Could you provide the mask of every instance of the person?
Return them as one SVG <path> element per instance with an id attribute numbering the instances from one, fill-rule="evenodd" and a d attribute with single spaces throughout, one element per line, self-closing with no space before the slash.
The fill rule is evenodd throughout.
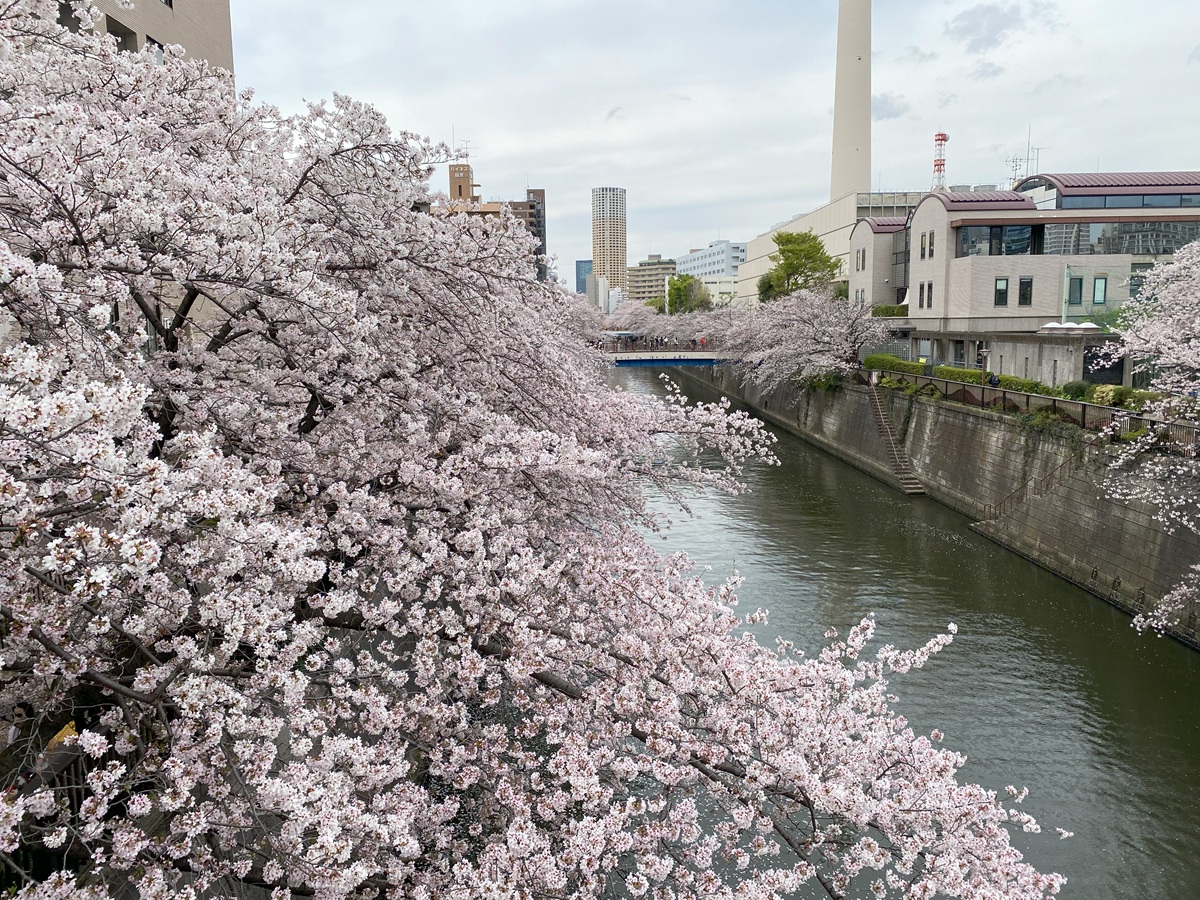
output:
<path id="1" fill-rule="evenodd" d="M 11 716 L 11 723 L 6 733 L 4 747 L 11 746 L 21 738 L 23 732 L 28 726 L 33 717 L 34 711 L 32 705 L 25 701 L 20 701 L 12 707 Z"/>

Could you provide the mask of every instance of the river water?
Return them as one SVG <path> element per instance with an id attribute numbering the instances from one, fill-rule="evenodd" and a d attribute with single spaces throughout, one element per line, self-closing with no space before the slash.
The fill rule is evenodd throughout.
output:
<path id="1" fill-rule="evenodd" d="M 1046 831 L 1015 838 L 1033 864 L 1068 876 L 1062 898 L 1200 899 L 1200 654 L 1173 641 L 1137 633 L 1124 613 L 970 531 L 970 519 L 925 497 L 909 498 L 785 433 L 778 432 L 780 467 L 754 466 L 744 477 L 751 491 L 736 497 L 706 492 L 691 497 L 692 518 L 677 515 L 669 534 L 655 538 L 664 552 L 685 551 L 718 580 L 736 570 L 745 580 L 738 592 L 741 610 L 769 609 L 769 623 L 756 629 L 767 643 L 782 635 L 810 652 L 822 645 L 825 628 L 845 629 L 870 612 L 877 616 L 877 640 L 915 648 L 953 621 L 960 629 L 955 641 L 924 669 L 891 681 L 900 709 L 919 733 L 939 728 L 947 734 L 943 745 L 969 755 L 962 777 L 1002 792 L 1007 783 L 1030 788 L 1024 807 L 1038 818 Z M 620 369 L 612 377 L 627 390 L 658 394 L 663 390 L 653 369 Z M 712 400 L 718 395 L 685 381 L 685 392 L 695 399 Z M 1065 841 L 1055 836 L 1055 825 L 1076 833 Z"/>

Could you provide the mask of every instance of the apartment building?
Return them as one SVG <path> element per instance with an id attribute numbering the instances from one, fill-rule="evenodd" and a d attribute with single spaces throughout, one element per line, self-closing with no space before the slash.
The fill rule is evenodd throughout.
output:
<path id="1" fill-rule="evenodd" d="M 647 259 L 642 261 L 635 267 L 629 267 L 627 271 L 627 288 L 628 298 L 635 303 L 643 304 L 651 301 L 664 299 L 666 295 L 666 286 L 668 279 L 676 274 L 676 263 L 674 259 L 663 259 L 660 254 L 650 254 Z"/>
<path id="2" fill-rule="evenodd" d="M 148 45 L 158 47 L 175 44 L 183 45 L 188 57 L 207 60 L 212 66 L 234 71 L 234 60 L 229 0 L 139 0 L 132 9 L 124 9 L 114 0 L 91 0 L 103 14 L 99 24 L 100 29 L 116 38 L 121 49 L 137 53 Z M 60 3 L 59 21 L 67 27 L 76 25 L 68 3 Z"/>

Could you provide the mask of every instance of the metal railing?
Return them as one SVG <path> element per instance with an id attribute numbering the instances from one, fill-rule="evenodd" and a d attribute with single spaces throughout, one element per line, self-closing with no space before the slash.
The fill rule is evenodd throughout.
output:
<path id="1" fill-rule="evenodd" d="M 899 383 L 915 385 L 918 390 L 931 385 L 946 399 L 982 408 L 999 409 L 1008 412 L 1031 412 L 1048 409 L 1055 418 L 1075 424 L 1087 431 L 1108 433 L 1114 439 L 1140 430 L 1154 431 L 1161 445 L 1174 445 L 1195 453 L 1200 435 L 1200 426 L 1192 423 L 1166 420 L 1137 413 L 1124 408 L 1103 406 L 1082 401 L 1016 391 L 1002 388 L 887 370 L 877 370 Z"/>

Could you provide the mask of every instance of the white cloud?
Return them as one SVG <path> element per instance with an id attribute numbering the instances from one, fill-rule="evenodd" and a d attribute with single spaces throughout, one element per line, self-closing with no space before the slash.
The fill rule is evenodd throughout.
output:
<path id="1" fill-rule="evenodd" d="M 900 117 L 911 109 L 911 104 L 901 95 L 890 92 L 872 95 L 872 116 L 874 120 L 879 121 Z"/>
<path id="2" fill-rule="evenodd" d="M 1017 4 L 989 3 L 979 4 L 956 15 L 945 27 L 946 34 L 962 42 L 969 53 L 982 53 L 1000 46 L 1010 33 L 1021 30 L 1023 24 L 1021 7 Z"/>

